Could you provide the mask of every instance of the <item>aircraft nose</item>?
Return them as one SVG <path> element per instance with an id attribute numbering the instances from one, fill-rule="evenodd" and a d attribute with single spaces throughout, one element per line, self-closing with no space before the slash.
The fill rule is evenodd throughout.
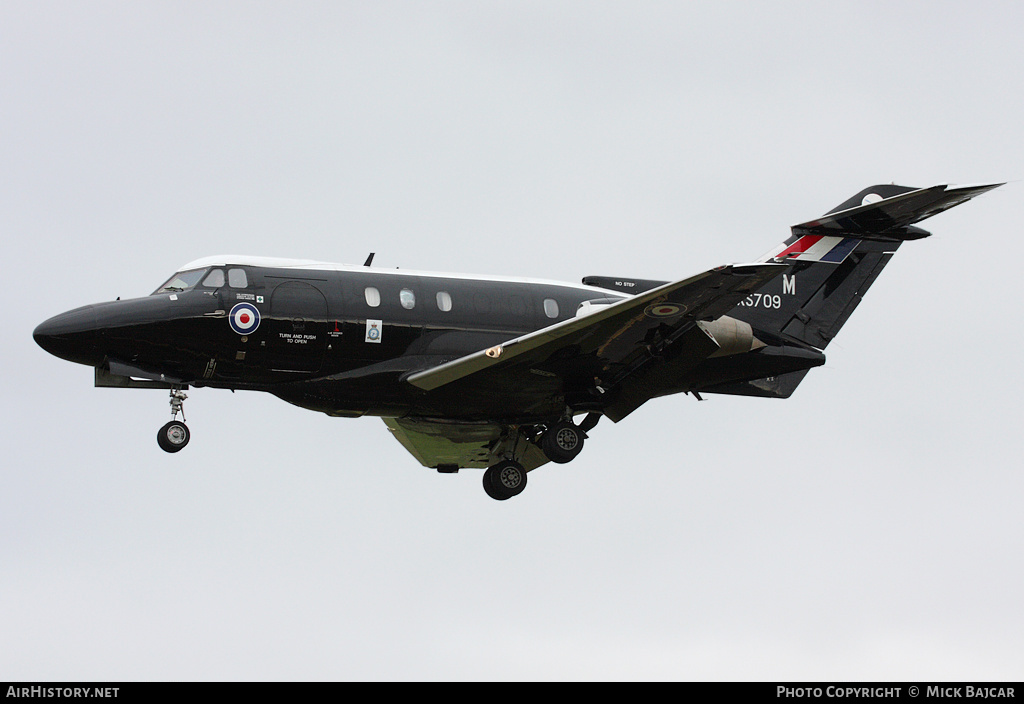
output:
<path id="1" fill-rule="evenodd" d="M 89 305 L 54 316 L 36 327 L 33 333 L 34 340 L 46 351 L 65 360 L 94 366 L 103 360 L 96 358 L 98 353 L 98 330 L 95 306 Z"/>

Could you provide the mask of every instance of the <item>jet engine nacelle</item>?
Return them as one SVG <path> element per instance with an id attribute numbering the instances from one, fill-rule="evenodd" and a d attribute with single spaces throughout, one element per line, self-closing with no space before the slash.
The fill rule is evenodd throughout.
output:
<path id="1" fill-rule="evenodd" d="M 745 322 L 728 316 L 723 316 L 715 320 L 708 322 L 698 320 L 698 326 L 719 345 L 719 349 L 709 356 L 712 358 L 746 353 L 766 346 L 765 343 L 755 337 L 751 325 Z"/>

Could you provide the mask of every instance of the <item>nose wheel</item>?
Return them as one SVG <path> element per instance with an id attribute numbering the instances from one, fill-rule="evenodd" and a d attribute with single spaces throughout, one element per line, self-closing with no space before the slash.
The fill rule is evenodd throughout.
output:
<path id="1" fill-rule="evenodd" d="M 165 424 L 158 432 L 157 439 L 159 446 L 165 451 L 171 453 L 177 452 L 184 448 L 188 443 L 190 439 L 190 433 L 186 425 L 180 421 L 174 420 Z"/>
<path id="2" fill-rule="evenodd" d="M 184 422 L 183 403 L 187 396 L 181 389 L 170 389 L 170 403 L 172 414 L 172 420 L 161 427 L 157 435 L 158 446 L 165 451 L 171 453 L 178 452 L 186 446 L 190 439 L 190 432 Z M 176 420 L 179 414 L 183 416 L 181 420 Z"/>

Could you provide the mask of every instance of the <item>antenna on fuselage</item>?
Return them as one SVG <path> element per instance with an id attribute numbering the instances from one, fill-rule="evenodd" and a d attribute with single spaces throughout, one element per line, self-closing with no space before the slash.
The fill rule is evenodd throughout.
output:
<path id="1" fill-rule="evenodd" d="M 369 267 L 374 257 L 375 253 L 371 252 L 365 261 L 363 266 Z"/>

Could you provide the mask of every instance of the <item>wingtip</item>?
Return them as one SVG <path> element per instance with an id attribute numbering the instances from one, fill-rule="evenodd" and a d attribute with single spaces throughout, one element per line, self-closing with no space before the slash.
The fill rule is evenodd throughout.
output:
<path id="1" fill-rule="evenodd" d="M 979 194 L 999 187 L 1004 185 L 1008 182 L 997 182 L 993 183 L 956 184 L 949 184 L 945 185 L 945 189 L 947 192 L 952 191 L 973 191 Z"/>

